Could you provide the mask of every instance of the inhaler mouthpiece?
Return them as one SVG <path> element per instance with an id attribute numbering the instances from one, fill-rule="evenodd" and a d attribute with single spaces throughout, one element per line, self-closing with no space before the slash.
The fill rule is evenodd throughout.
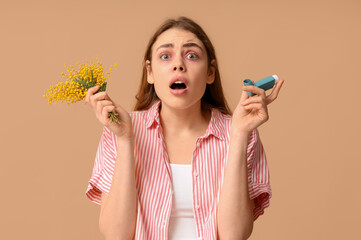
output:
<path id="1" fill-rule="evenodd" d="M 267 90 L 272 89 L 276 82 L 277 83 L 279 81 L 279 77 L 276 75 L 272 75 L 270 76 L 269 76 L 253 83 L 250 79 L 245 79 L 244 81 L 244 85 L 246 86 L 250 86 L 250 85 L 258 87 L 266 91 Z M 246 93 L 251 97 L 255 95 L 254 93 L 248 92 Z"/>

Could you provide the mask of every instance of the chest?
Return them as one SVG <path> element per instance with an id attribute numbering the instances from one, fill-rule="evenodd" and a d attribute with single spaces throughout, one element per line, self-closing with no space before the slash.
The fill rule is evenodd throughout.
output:
<path id="1" fill-rule="evenodd" d="M 169 162 L 175 164 L 185 164 L 189 165 L 192 164 L 193 153 L 196 147 L 197 137 L 190 137 L 180 138 L 168 137 L 165 142 L 166 146 L 167 155 L 168 155 Z"/>

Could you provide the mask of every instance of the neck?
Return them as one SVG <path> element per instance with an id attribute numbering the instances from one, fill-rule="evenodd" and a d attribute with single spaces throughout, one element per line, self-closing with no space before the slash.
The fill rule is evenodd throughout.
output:
<path id="1" fill-rule="evenodd" d="M 187 108 L 183 109 L 178 109 L 172 108 L 168 106 L 162 102 L 160 113 L 160 119 L 162 127 L 165 133 L 174 135 L 202 134 L 206 131 L 211 117 L 211 111 L 202 111 L 201 106 L 201 100 L 195 104 Z"/>

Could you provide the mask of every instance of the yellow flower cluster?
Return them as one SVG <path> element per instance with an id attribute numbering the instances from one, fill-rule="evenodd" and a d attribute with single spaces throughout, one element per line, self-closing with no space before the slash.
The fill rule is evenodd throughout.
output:
<path id="1" fill-rule="evenodd" d="M 70 65 L 69 67 L 65 66 L 67 70 L 67 73 L 62 72 L 62 78 L 66 78 L 66 82 L 60 82 L 54 86 L 51 86 L 49 90 L 42 96 L 48 99 L 48 104 L 66 101 L 68 101 L 67 106 L 70 103 L 74 103 L 85 99 L 86 94 L 88 89 L 83 85 L 76 81 L 74 81 L 75 79 L 84 81 L 87 85 L 91 83 L 96 85 L 101 86 L 106 83 L 106 80 L 110 75 L 113 69 L 112 67 L 117 65 L 116 63 L 110 67 L 109 71 L 105 77 L 103 68 L 98 57 L 96 57 L 96 62 L 91 61 L 90 65 L 87 59 L 80 63 L 75 64 L 80 66 L 78 72 Z"/>

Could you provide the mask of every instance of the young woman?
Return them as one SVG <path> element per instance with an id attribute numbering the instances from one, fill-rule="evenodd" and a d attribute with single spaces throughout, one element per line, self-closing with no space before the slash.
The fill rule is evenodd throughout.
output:
<path id="1" fill-rule="evenodd" d="M 243 87 L 241 98 L 232 115 L 223 94 L 220 76 L 214 49 L 209 39 L 200 26 L 188 18 L 181 17 L 177 20 L 171 19 L 164 22 L 150 40 L 144 59 L 143 73 L 135 110 L 129 113 L 111 99 L 106 92 L 94 94 L 99 87 L 89 89 L 85 100 L 93 109 L 98 119 L 104 126 L 96 157 L 93 171 L 86 193 L 90 200 L 101 205 L 99 224 L 100 230 L 106 239 L 149 239 L 153 240 L 172 239 L 246 239 L 251 235 L 253 223 L 269 204 L 271 193 L 267 162 L 257 127 L 268 120 L 267 105 L 276 99 L 283 82 L 279 81 L 271 93 L 267 97 L 264 90 L 251 86 Z M 119 114 L 120 124 L 112 123 L 108 117 L 108 113 L 113 111 Z M 249 98 L 246 91 L 254 92 L 257 96 Z"/>

